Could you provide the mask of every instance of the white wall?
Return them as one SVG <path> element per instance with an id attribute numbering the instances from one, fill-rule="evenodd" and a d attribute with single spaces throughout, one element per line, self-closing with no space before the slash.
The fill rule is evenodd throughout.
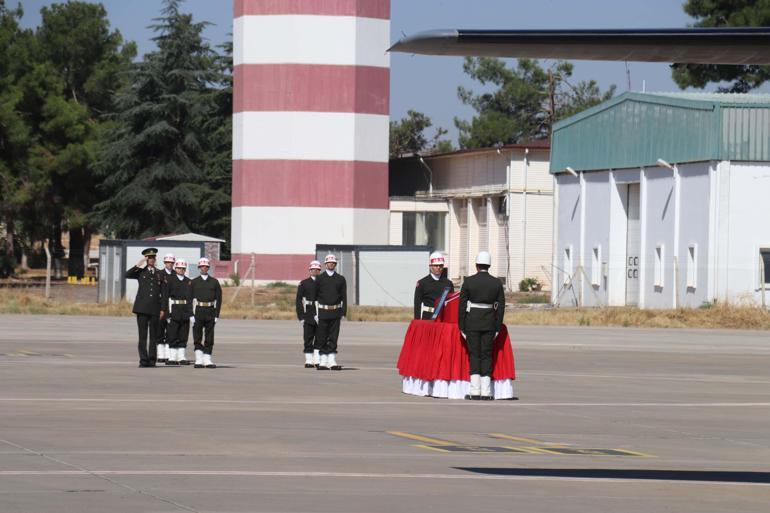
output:
<path id="1" fill-rule="evenodd" d="M 562 305 L 575 305 L 577 292 L 569 289 L 562 290 L 563 285 L 569 277 L 570 271 L 574 272 L 579 264 L 580 232 L 581 221 L 580 194 L 580 186 L 579 179 L 568 174 L 563 173 L 556 176 L 556 182 L 559 189 L 556 217 L 556 228 L 558 235 L 557 245 L 554 252 L 554 260 L 556 267 L 553 273 L 554 278 L 553 291 L 553 300 Z M 572 269 L 565 269 L 564 262 L 565 248 L 570 248 L 572 257 Z"/>
<path id="2" fill-rule="evenodd" d="M 584 173 L 586 198 L 584 245 L 585 249 L 584 266 L 585 275 L 580 278 L 585 306 L 603 306 L 607 304 L 607 281 L 604 274 L 603 262 L 608 262 L 610 251 L 609 243 L 610 225 L 610 171 Z M 593 258 L 593 250 L 596 245 L 599 249 L 600 259 L 598 266 L 599 286 L 593 286 L 592 281 L 594 271 Z"/>
<path id="3" fill-rule="evenodd" d="M 646 184 L 641 197 L 642 239 L 642 267 L 640 278 L 640 305 L 644 308 L 673 308 L 674 272 L 673 258 L 674 254 L 675 206 L 676 202 L 674 176 L 672 171 L 666 168 L 645 168 Z M 663 249 L 663 287 L 655 286 L 655 272 L 656 248 L 660 245 Z"/>
<path id="4" fill-rule="evenodd" d="M 708 283 L 709 241 L 710 171 L 712 166 L 709 162 L 677 165 L 680 178 L 680 196 L 679 259 L 679 305 L 685 307 L 699 307 L 703 302 L 708 300 Z M 695 245 L 697 265 L 695 288 L 687 288 L 688 266 L 688 251 L 691 244 Z"/>
<path id="5" fill-rule="evenodd" d="M 770 225 L 767 221 L 770 217 L 770 163 L 734 162 L 719 167 L 719 172 L 728 174 L 727 181 L 728 191 L 719 191 L 729 196 L 729 202 L 720 204 L 719 215 L 727 218 L 728 229 L 726 236 L 717 240 L 718 245 L 726 245 L 727 262 L 720 262 L 719 272 L 726 273 L 726 299 L 736 302 L 751 300 L 759 303 L 761 299 L 759 268 L 760 257 L 759 252 L 760 248 L 770 248 Z M 766 299 L 770 304 L 770 293 Z M 719 183 L 723 188 L 724 182 Z"/>

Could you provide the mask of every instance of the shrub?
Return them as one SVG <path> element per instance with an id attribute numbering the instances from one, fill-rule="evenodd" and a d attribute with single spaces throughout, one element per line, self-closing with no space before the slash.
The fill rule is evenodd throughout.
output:
<path id="1" fill-rule="evenodd" d="M 519 284 L 519 291 L 523 292 L 538 291 L 542 290 L 542 285 L 537 278 L 532 277 L 528 277 L 521 280 Z"/>
<path id="2" fill-rule="evenodd" d="M 230 274 L 229 278 L 236 287 L 240 285 L 240 276 L 237 272 L 235 273 Z"/>

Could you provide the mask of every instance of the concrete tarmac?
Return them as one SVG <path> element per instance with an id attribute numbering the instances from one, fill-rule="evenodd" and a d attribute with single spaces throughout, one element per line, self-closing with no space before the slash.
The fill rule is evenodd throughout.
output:
<path id="1" fill-rule="evenodd" d="M 343 323 L 339 357 L 346 370 L 331 373 L 304 369 L 298 322 L 222 320 L 218 325 L 214 357 L 219 369 L 181 367 L 137 368 L 134 318 L 42 316 L 0 316 L 0 513 L 96 512 L 335 512 L 350 513 L 526 511 L 537 512 L 770 512 L 770 335 L 760 332 L 583 328 L 510 327 L 517 364 L 516 401 L 474 402 L 419 398 L 403 395 L 395 365 L 407 325 L 396 323 Z"/>

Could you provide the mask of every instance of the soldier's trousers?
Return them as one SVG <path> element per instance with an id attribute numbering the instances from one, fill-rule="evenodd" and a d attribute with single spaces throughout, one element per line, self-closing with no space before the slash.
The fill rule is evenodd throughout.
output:
<path id="1" fill-rule="evenodd" d="M 493 357 L 494 331 L 485 331 L 481 332 L 475 331 L 465 331 L 468 349 L 470 370 L 470 375 L 477 374 L 484 376 L 492 376 Z"/>
<path id="2" fill-rule="evenodd" d="M 204 320 L 200 320 L 196 318 L 196 320 L 193 326 L 193 332 L 194 346 L 195 350 L 201 350 L 206 354 L 212 355 L 214 340 L 214 333 L 215 323 L 214 319 Z"/>
<path id="3" fill-rule="evenodd" d="M 156 347 L 159 322 L 159 317 L 154 315 L 140 314 L 136 314 L 138 330 L 138 349 L 140 364 L 145 365 L 153 365 L 156 363 L 157 353 Z"/>
<path id="4" fill-rule="evenodd" d="M 341 318 L 337 318 L 335 319 L 319 319 L 314 348 L 319 350 L 320 355 L 337 354 L 337 345 L 340 329 Z"/>
<path id="5" fill-rule="evenodd" d="M 167 337 L 167 322 L 164 318 L 164 321 L 160 322 L 159 323 L 158 327 L 157 344 L 169 344 Z"/>
<path id="6" fill-rule="evenodd" d="M 175 349 L 186 348 L 189 336 L 190 321 L 188 320 L 180 321 L 172 320 L 167 324 L 166 333 L 166 343 L 168 343 L 170 347 Z"/>
<path id="7" fill-rule="evenodd" d="M 318 325 L 314 323 L 311 323 L 306 320 L 303 324 L 303 339 L 304 343 L 303 352 L 306 353 L 313 353 L 314 351 L 315 343 L 317 332 Z"/>

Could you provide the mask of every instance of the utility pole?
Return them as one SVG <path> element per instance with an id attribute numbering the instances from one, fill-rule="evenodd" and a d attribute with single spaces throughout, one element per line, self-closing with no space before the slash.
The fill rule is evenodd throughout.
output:
<path id="1" fill-rule="evenodd" d="M 555 92 L 556 88 L 555 84 L 555 80 L 551 69 L 548 70 L 549 94 L 549 140 L 551 140 L 553 125 L 555 122 Z"/>

